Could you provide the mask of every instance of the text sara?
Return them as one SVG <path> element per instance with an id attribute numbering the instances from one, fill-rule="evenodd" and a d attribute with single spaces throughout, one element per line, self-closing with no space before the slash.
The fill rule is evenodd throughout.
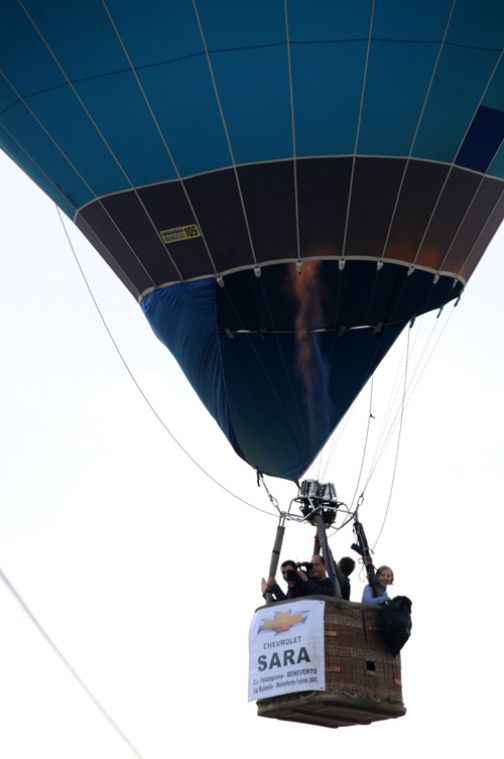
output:
<path id="1" fill-rule="evenodd" d="M 283 667 L 289 665 L 297 665 L 303 662 L 311 662 L 307 649 L 305 647 L 301 647 L 298 651 L 291 649 L 286 649 L 280 653 L 274 652 L 269 659 L 265 654 L 258 657 L 258 663 L 257 667 L 260 672 L 277 667 Z"/>

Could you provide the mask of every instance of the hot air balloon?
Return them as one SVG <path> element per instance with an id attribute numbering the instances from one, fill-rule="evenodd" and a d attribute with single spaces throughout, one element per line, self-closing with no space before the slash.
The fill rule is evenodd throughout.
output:
<path id="1" fill-rule="evenodd" d="M 57 204 L 80 229 L 136 299 L 157 336 L 165 343 L 238 454 L 259 472 L 298 481 L 405 326 L 418 316 L 459 297 L 502 219 L 504 208 L 504 64 L 502 58 L 504 6 L 499 0 L 316 2 L 297 0 L 175 0 L 171 2 L 6 0 L 1 6 L 0 143 L 3 149 Z"/>
<path id="2" fill-rule="evenodd" d="M 503 10 L 500 2 L 421 2 L 398 7 L 390 3 L 321 3 L 311 6 L 297 2 L 220 3 L 179 1 L 172 3 L 2 3 L 1 146 L 75 222 L 138 301 L 156 334 L 171 350 L 197 392 L 240 456 L 261 472 L 296 480 L 305 470 L 403 328 L 412 318 L 458 297 L 502 219 L 504 69 L 501 59 Z"/>

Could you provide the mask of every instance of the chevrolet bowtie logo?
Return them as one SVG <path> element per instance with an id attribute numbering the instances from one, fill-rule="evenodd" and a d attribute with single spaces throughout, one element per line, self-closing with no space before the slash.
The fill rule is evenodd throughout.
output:
<path id="1" fill-rule="evenodd" d="M 259 632 L 266 631 L 273 631 L 277 633 L 283 633 L 289 631 L 289 629 L 295 625 L 305 621 L 307 614 L 308 613 L 304 612 L 293 614 L 289 611 L 276 611 L 274 618 L 264 622 L 261 626 Z"/>

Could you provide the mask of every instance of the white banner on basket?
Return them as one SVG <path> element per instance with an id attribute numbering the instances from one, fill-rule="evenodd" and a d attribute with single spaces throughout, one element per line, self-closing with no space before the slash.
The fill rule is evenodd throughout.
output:
<path id="1" fill-rule="evenodd" d="M 275 604 L 258 610 L 253 617 L 249 632 L 249 676 L 248 697 L 249 701 L 302 691 L 325 690 L 324 626 L 324 601 L 318 600 L 299 599 L 290 603 Z"/>

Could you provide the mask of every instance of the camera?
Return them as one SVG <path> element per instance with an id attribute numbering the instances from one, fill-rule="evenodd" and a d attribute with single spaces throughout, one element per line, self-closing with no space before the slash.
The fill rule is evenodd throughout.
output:
<path id="1" fill-rule="evenodd" d="M 294 582 L 298 581 L 299 577 L 297 571 L 293 569 L 288 569 L 284 576 L 286 581 L 289 582 Z"/>
<path id="2" fill-rule="evenodd" d="M 309 575 L 311 571 L 313 566 L 311 562 L 301 562 L 296 564 L 297 568 Z"/>

